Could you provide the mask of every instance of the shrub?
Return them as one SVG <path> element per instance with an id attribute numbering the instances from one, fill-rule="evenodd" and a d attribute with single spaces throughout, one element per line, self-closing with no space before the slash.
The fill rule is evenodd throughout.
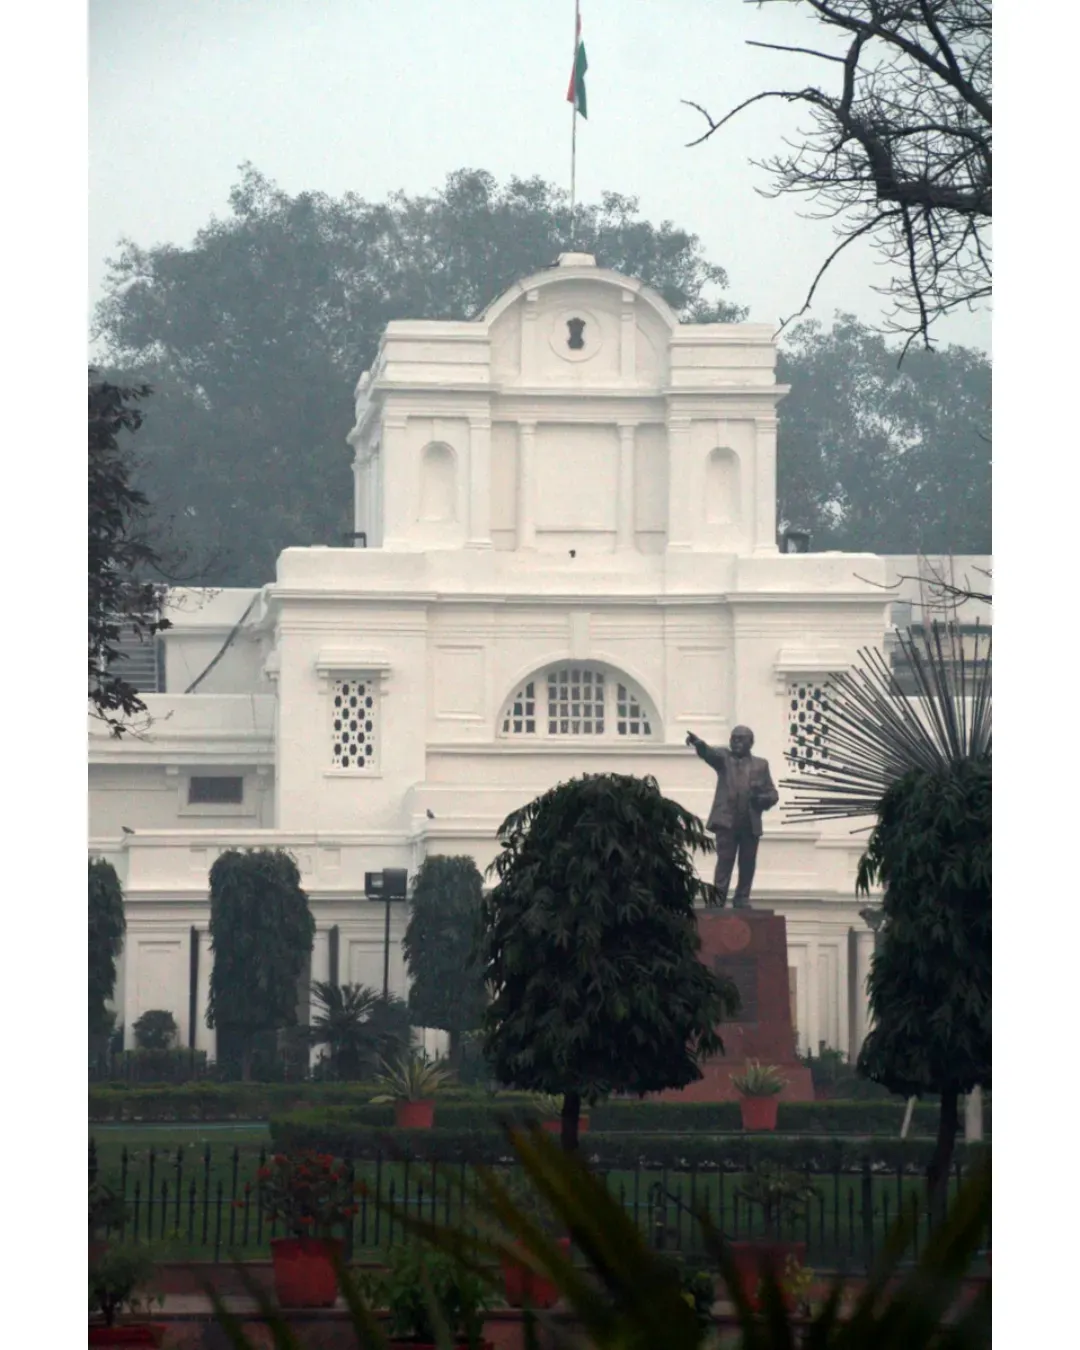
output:
<path id="1" fill-rule="evenodd" d="M 158 1009 L 145 1012 L 132 1024 L 138 1050 L 153 1051 L 161 1051 L 173 1048 L 178 1034 L 178 1027 L 172 1011 Z"/>

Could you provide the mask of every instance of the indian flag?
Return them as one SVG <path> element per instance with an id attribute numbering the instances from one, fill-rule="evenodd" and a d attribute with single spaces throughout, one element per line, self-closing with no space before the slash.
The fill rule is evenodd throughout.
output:
<path id="1" fill-rule="evenodd" d="M 585 47 L 581 34 L 581 21 L 579 13 L 576 20 L 576 42 L 574 62 L 567 92 L 567 101 L 575 105 L 576 112 L 583 118 L 587 118 L 587 104 L 585 80 L 588 65 Z"/>

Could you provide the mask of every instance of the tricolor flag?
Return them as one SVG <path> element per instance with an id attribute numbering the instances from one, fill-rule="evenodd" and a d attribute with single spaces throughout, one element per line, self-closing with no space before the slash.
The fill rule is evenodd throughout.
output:
<path id="1" fill-rule="evenodd" d="M 581 36 L 581 19 L 578 13 L 576 23 L 576 41 L 574 62 L 567 92 L 567 101 L 575 105 L 575 110 L 582 118 L 587 118 L 587 104 L 585 80 L 588 65 L 584 43 Z"/>

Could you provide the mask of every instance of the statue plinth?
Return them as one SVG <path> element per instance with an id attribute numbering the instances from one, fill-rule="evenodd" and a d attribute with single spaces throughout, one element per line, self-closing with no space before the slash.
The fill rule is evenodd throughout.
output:
<path id="1" fill-rule="evenodd" d="M 814 1097 L 811 1071 L 797 1060 L 790 1000 L 785 918 L 763 909 L 715 909 L 701 912 L 697 918 L 701 942 L 700 959 L 716 972 L 732 979 L 740 993 L 741 1008 L 736 1020 L 723 1023 L 719 1029 L 727 1053 L 703 1064 L 703 1078 L 683 1089 L 660 1094 L 664 1100 L 703 1101 L 737 1100 L 738 1095 L 731 1083 L 731 1075 L 743 1072 L 748 1059 L 775 1066 L 787 1081 L 780 1095 L 780 1101 L 812 1101 Z"/>

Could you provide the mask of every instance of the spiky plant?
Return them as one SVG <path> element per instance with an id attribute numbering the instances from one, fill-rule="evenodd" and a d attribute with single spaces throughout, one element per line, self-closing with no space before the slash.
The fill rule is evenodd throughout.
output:
<path id="1" fill-rule="evenodd" d="M 862 667 L 835 677 L 820 732 L 824 754 L 813 769 L 783 783 L 794 795 L 786 816 L 799 821 L 876 816 L 857 874 L 857 892 L 883 885 L 883 919 L 868 984 L 873 1025 L 857 1060 L 859 1073 L 905 1096 L 940 1094 L 939 1139 L 929 1168 L 935 1205 L 940 1216 L 959 1125 L 959 1094 L 991 1083 L 991 641 L 976 624 L 970 654 L 958 625 L 935 623 L 928 631 L 900 634 L 898 668 L 891 668 L 879 652 L 861 652 Z"/>
<path id="2" fill-rule="evenodd" d="M 430 1099 L 453 1079 L 450 1067 L 438 1060 L 430 1061 L 424 1054 L 413 1052 L 401 1056 L 393 1063 L 383 1062 L 382 1069 L 376 1081 L 383 1091 L 380 1095 L 371 1099 L 373 1104 L 396 1102 L 412 1102 Z"/>
<path id="3" fill-rule="evenodd" d="M 380 1060 L 398 1053 L 408 1047 L 411 1031 L 408 1008 L 404 1000 L 363 985 L 338 985 L 327 982 L 313 982 L 312 989 L 314 1007 L 308 1034 L 311 1044 L 327 1046 L 331 1071 L 338 1080 L 358 1080 L 375 1071 Z"/>

